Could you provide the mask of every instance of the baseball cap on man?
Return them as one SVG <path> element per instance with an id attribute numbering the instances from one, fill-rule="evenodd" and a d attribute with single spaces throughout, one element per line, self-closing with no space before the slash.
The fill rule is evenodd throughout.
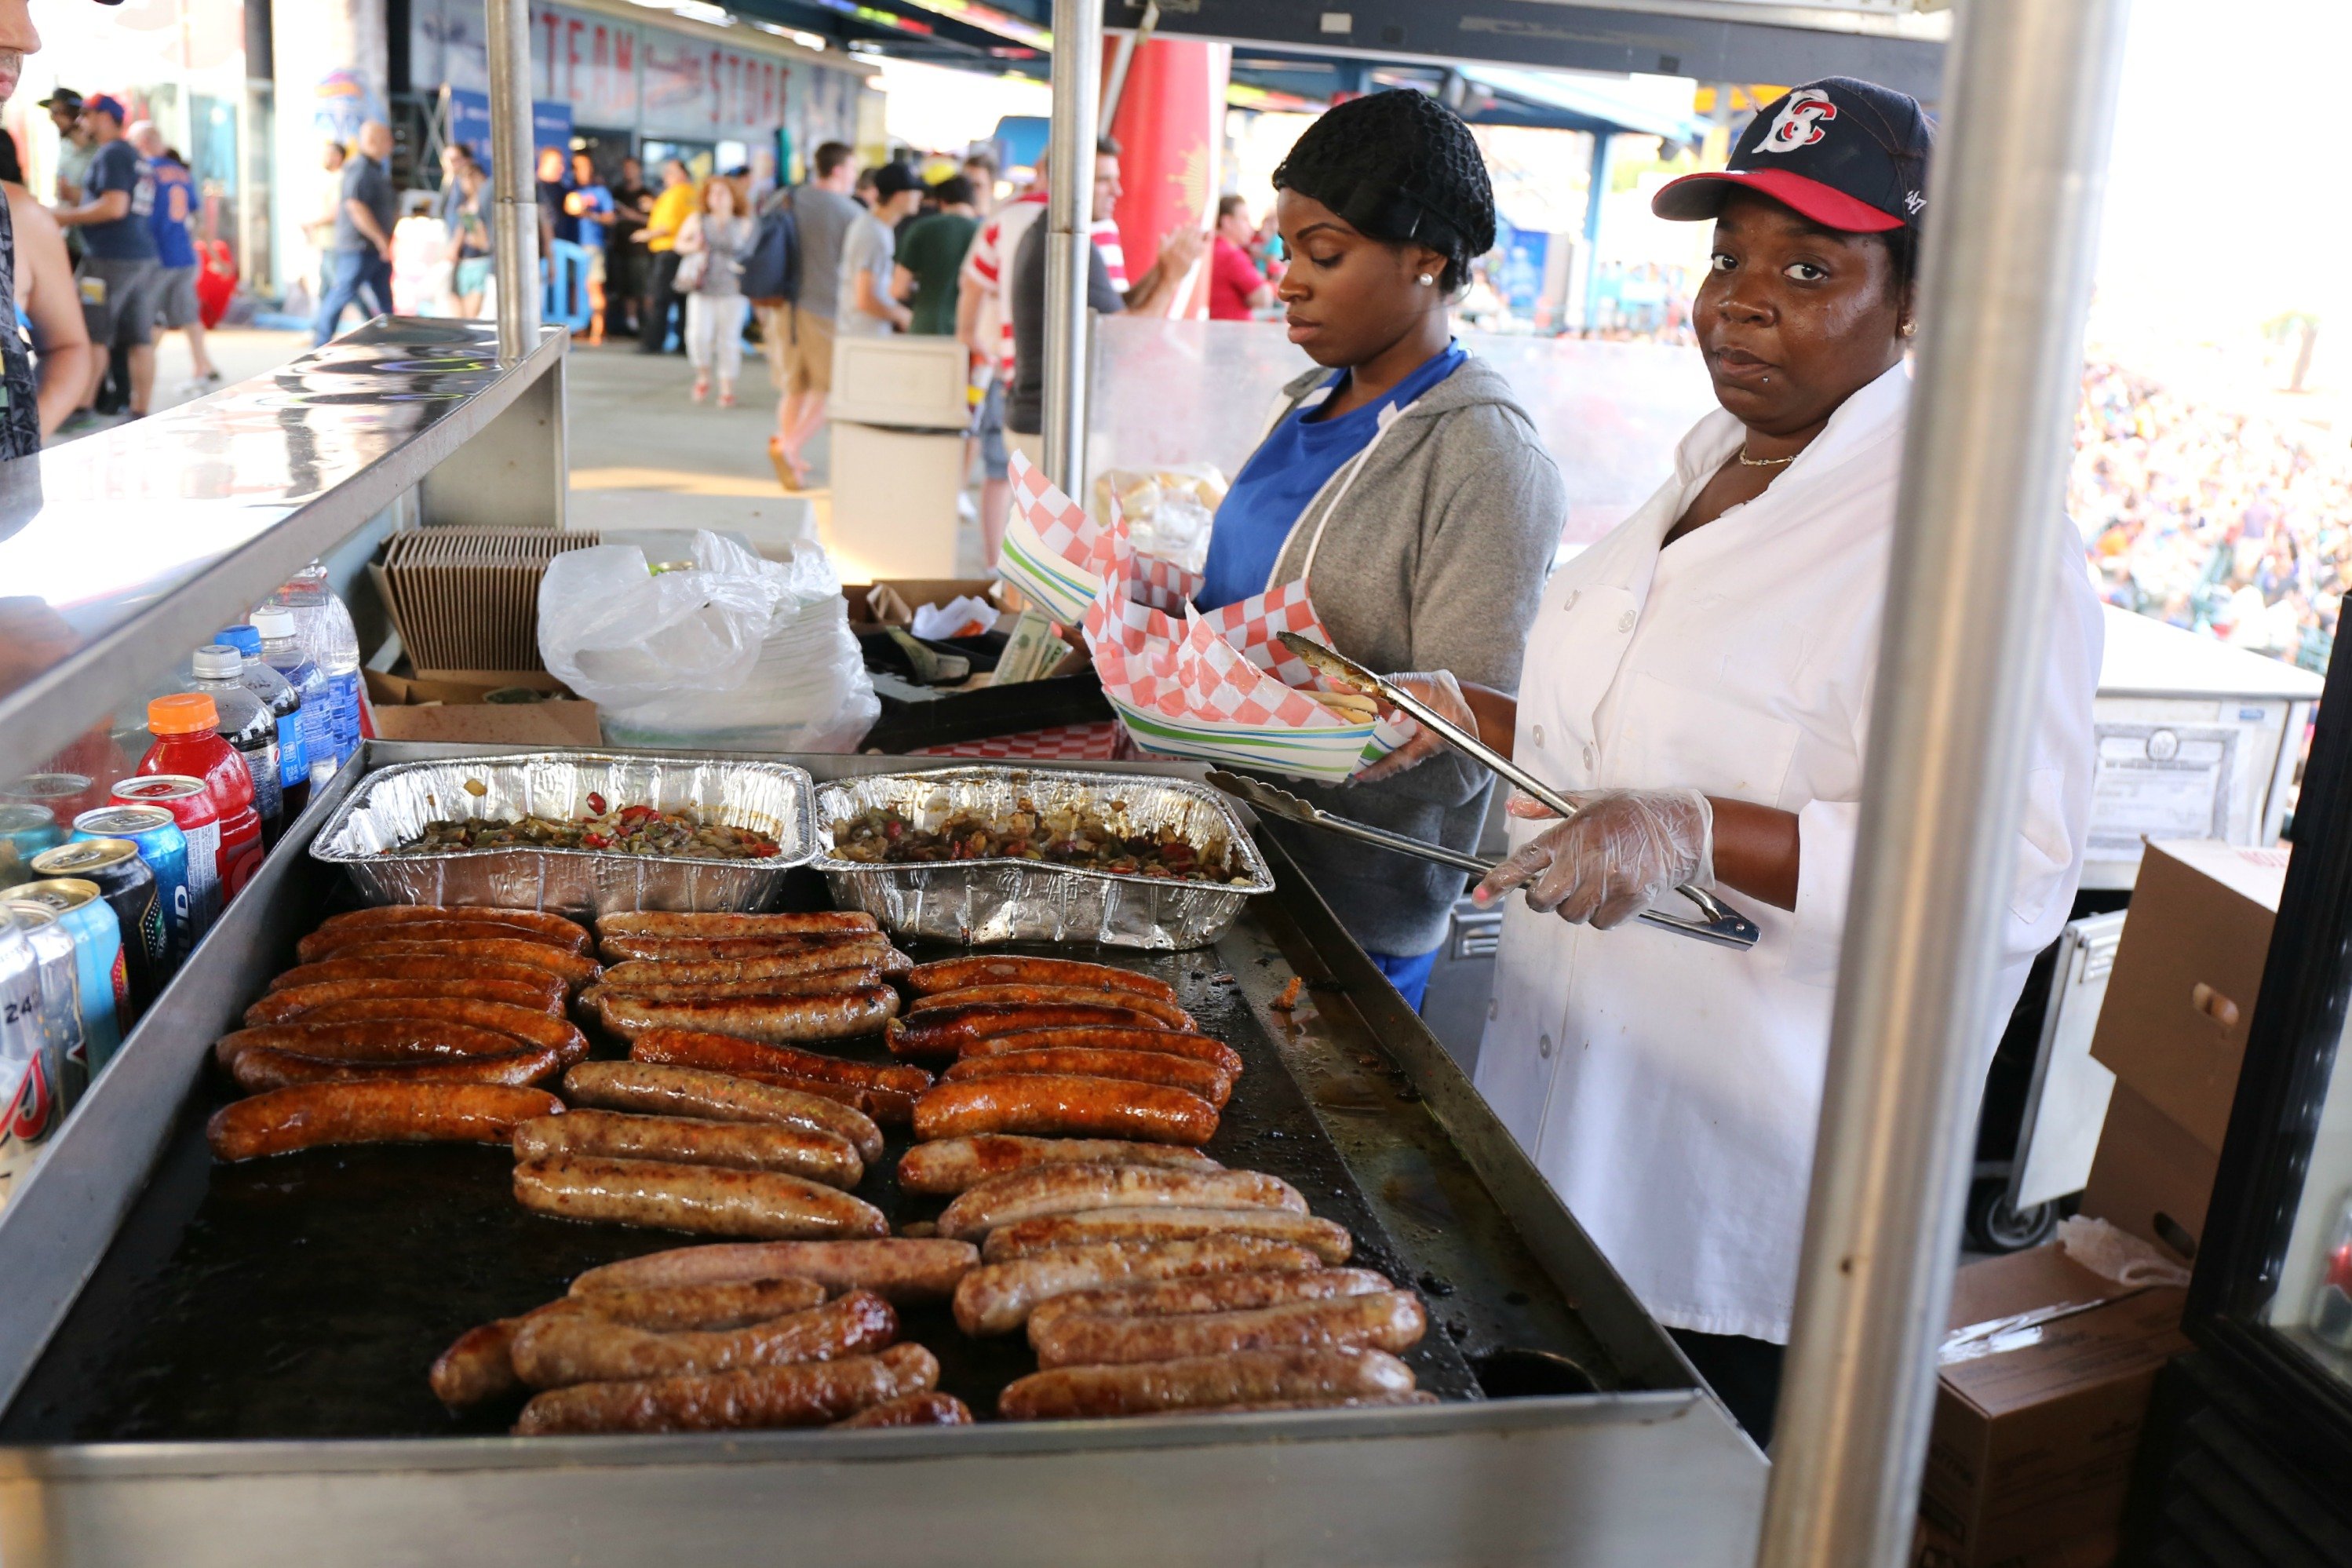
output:
<path id="1" fill-rule="evenodd" d="M 1884 232 L 1923 225 L 1926 206 L 1925 176 L 1934 134 L 1924 112 L 1909 96 L 1852 78 L 1830 77 L 1796 88 L 1759 111 L 1742 133 L 1724 170 L 1685 175 L 1663 186 L 1653 200 L 1653 213 L 1667 219 L 1701 220 L 1716 217 L 1728 195 L 1743 187 L 1772 198 L 1824 227 L 1842 232 Z"/>
<path id="2" fill-rule="evenodd" d="M 127 112 L 122 103 L 110 95 L 101 93 L 92 95 L 83 101 L 83 113 L 100 113 L 110 116 L 121 126 L 127 119 Z"/>
<path id="3" fill-rule="evenodd" d="M 886 200 L 906 192 L 922 188 L 920 181 L 912 170 L 903 164 L 894 162 L 882 164 L 875 173 L 875 187 L 878 197 Z"/>
<path id="4" fill-rule="evenodd" d="M 60 86 L 48 97 L 37 101 L 37 107 L 47 109 L 62 107 L 70 112 L 79 113 L 84 106 L 84 101 L 79 92 Z"/>

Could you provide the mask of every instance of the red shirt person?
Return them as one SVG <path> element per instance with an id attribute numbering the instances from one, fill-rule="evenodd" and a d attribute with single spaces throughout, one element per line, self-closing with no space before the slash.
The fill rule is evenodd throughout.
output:
<path id="1" fill-rule="evenodd" d="M 1255 231 L 1242 196 L 1229 195 L 1220 199 L 1210 268 L 1209 313 L 1212 320 L 1250 320 L 1254 310 L 1268 307 L 1273 301 L 1273 288 L 1251 259 L 1244 247 Z"/>

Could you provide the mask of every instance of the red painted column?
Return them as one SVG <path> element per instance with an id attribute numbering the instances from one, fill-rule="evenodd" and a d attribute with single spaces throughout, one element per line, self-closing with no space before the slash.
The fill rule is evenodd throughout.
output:
<path id="1" fill-rule="evenodd" d="M 1212 223 L 1219 185 L 1225 93 L 1230 75 L 1231 46 L 1189 39 L 1152 38 L 1136 50 L 1119 104 L 1108 128 L 1123 147 L 1120 168 L 1123 193 L 1114 210 L 1130 279 L 1139 279 L 1154 259 L 1165 237 L 1185 224 L 1206 231 Z M 1199 268 L 1180 314 L 1205 314 L 1205 290 L 1197 285 L 1205 269 Z M 1106 82 L 1118 45 L 1116 39 L 1106 42 Z"/>

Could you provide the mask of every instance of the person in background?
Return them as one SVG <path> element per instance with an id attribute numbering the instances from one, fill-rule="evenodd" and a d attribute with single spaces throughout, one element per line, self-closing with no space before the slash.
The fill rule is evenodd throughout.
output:
<path id="1" fill-rule="evenodd" d="M 314 344 L 322 344 L 336 334 L 343 310 L 356 301 L 369 317 L 392 311 L 391 233 L 396 217 L 397 200 L 388 167 L 394 142 L 389 126 L 373 120 L 362 125 L 354 150 L 342 169 L 340 210 L 337 214 L 330 254 L 332 269 L 314 328 Z"/>
<path id="2" fill-rule="evenodd" d="M 196 193 L 191 171 L 150 121 L 142 121 L 131 127 L 125 137 L 148 162 L 155 183 L 155 198 L 150 216 L 160 276 L 158 289 L 159 316 L 164 330 L 184 331 L 190 351 L 192 376 L 180 391 L 197 395 L 222 381 L 221 374 L 209 357 L 195 286 L 199 265 L 193 235 Z"/>
<path id="3" fill-rule="evenodd" d="M 939 209 L 909 222 L 898 235 L 892 291 L 912 306 L 911 332 L 928 335 L 953 335 L 957 327 L 958 283 L 965 258 L 979 226 L 971 183 L 960 173 L 940 181 L 930 189 Z"/>
<path id="4" fill-rule="evenodd" d="M 849 195 L 855 177 L 852 149 L 841 142 L 826 142 L 814 150 L 810 179 L 788 194 L 800 247 L 801 268 L 797 297 L 790 304 L 780 331 L 763 324 L 763 331 L 776 331 L 781 364 L 775 373 L 779 396 L 777 433 L 771 438 L 771 453 L 804 486 L 810 469 L 803 453 L 823 424 L 829 390 L 844 249 L 852 225 L 867 215 Z"/>
<path id="5" fill-rule="evenodd" d="M 985 563 L 994 566 L 1010 511 L 1009 459 L 1004 421 L 1005 396 L 1014 374 L 1015 360 L 1012 321 L 1005 302 L 1005 278 L 1024 233 L 1045 211 L 1045 160 L 1041 155 L 1031 187 L 1000 205 L 979 227 L 965 258 L 959 281 L 957 335 L 972 353 L 984 388 L 971 432 L 979 447 L 982 472 L 979 506 Z"/>
<path id="6" fill-rule="evenodd" d="M 605 332 L 608 295 L 608 239 L 615 222 L 615 203 L 612 193 L 599 179 L 592 154 L 583 149 L 572 153 L 572 189 L 564 198 L 566 214 L 577 224 L 578 242 L 590 253 L 585 282 L 592 316 L 588 341 L 591 345 L 601 345 Z"/>
<path id="7" fill-rule="evenodd" d="M 755 221 L 741 210 L 739 189 L 733 180 L 715 175 L 703 181 L 700 208 L 684 221 L 675 247 L 681 260 L 676 278 L 686 300 L 686 347 L 696 374 L 689 396 L 698 405 L 709 395 L 713 370 L 717 376 L 719 407 L 735 406 L 735 383 L 740 373 L 745 302 L 740 289 L 741 266 L 754 241 Z"/>
<path id="8" fill-rule="evenodd" d="M 1256 233 L 1242 195 L 1227 195 L 1220 198 L 1212 252 L 1208 309 L 1211 320 L 1246 321 L 1273 303 L 1276 291 L 1252 258 L 1247 248 Z"/>
<path id="9" fill-rule="evenodd" d="M 876 168 L 870 167 L 858 172 L 855 178 L 851 191 L 852 199 L 860 206 L 870 211 L 875 207 L 877 173 Z"/>
<path id="10" fill-rule="evenodd" d="M 837 335 L 847 337 L 887 336 L 910 327 L 913 313 L 892 292 L 896 271 L 893 225 L 914 212 L 922 196 L 922 187 L 911 169 L 892 162 L 874 171 L 875 208 L 851 226 L 844 248 L 835 322 Z"/>
<path id="11" fill-rule="evenodd" d="M 91 376 L 89 342 L 62 233 L 49 211 L 26 188 L 15 136 L 0 130 L 0 193 L 5 193 L 6 228 L 0 228 L 0 264 L 7 268 L 0 307 L 20 309 L 31 325 L 32 376 L 26 378 L 21 335 L 0 336 L 10 396 L 0 406 L 0 458 L 27 456 L 75 410 Z M 17 405 L 37 385 L 37 423 L 17 416 Z"/>
<path id="12" fill-rule="evenodd" d="M 488 179 L 481 165 L 468 156 L 456 167 L 456 198 L 448 222 L 447 254 L 453 268 L 451 281 L 456 314 L 462 319 L 478 318 L 494 269 L 494 250 L 489 221 Z"/>
<path id="13" fill-rule="evenodd" d="M 85 321 L 95 352 L 92 377 L 80 406 L 90 410 L 112 354 L 121 354 L 130 372 L 129 412 L 135 419 L 148 413 L 153 377 L 152 328 L 156 313 L 157 270 L 155 248 L 149 221 L 155 195 L 152 172 L 123 137 L 124 109 L 117 100 L 101 93 L 85 100 L 83 121 L 98 149 L 86 172 L 82 204 L 57 210 L 57 222 L 83 232 L 84 254 L 78 277 Z"/>
<path id="14" fill-rule="evenodd" d="M 772 149 L 762 148 L 751 153 L 743 186 L 746 213 L 756 215 L 766 201 L 779 187 L 777 156 Z"/>
<path id="15" fill-rule="evenodd" d="M 648 221 L 653 195 L 646 186 L 641 161 L 632 156 L 622 160 L 619 177 L 610 187 L 614 202 L 613 223 L 606 232 L 606 285 L 608 329 L 614 337 L 636 338 L 640 331 L 640 302 L 646 284 L 647 257 L 643 241 L 634 237 Z"/>
<path id="16" fill-rule="evenodd" d="M 574 188 L 569 175 L 565 153 L 561 148 L 541 147 L 536 161 L 536 208 L 539 218 L 543 276 L 547 271 L 554 241 L 579 244 L 579 219 L 566 205 L 566 199 Z"/>
<path id="17" fill-rule="evenodd" d="M 315 214 L 301 225 L 304 236 L 320 260 L 311 302 L 313 310 L 331 286 L 334 265 L 334 232 L 341 209 L 341 176 L 348 159 L 348 149 L 343 142 L 330 138 L 320 147 L 320 169 L 330 177 Z"/>
<path id="18" fill-rule="evenodd" d="M 438 156 L 441 183 L 436 194 L 431 215 L 443 223 L 446 230 L 451 224 L 463 194 L 457 177 L 460 164 L 473 160 L 473 151 L 463 142 L 450 142 L 443 144 Z"/>
<path id="19" fill-rule="evenodd" d="M 662 191 L 652 202 L 646 225 L 633 233 L 646 247 L 647 274 L 638 352 L 659 354 L 665 351 L 679 301 L 675 281 L 679 261 L 675 249 L 677 237 L 697 207 L 699 198 L 692 177 L 681 159 L 670 158 L 661 163 Z"/>
<path id="20" fill-rule="evenodd" d="M 89 163 L 96 154 L 97 145 L 80 121 L 85 100 L 80 93 L 60 86 L 47 99 L 39 100 L 38 106 L 47 111 L 59 136 L 54 200 L 60 206 L 77 205 L 83 200 L 83 184 Z M 79 253 L 78 237 L 68 234 L 69 252 Z"/>
<path id="21" fill-rule="evenodd" d="M 974 216 L 984 220 L 994 212 L 997 205 L 996 189 L 999 169 L 994 153 L 983 150 L 971 153 L 964 158 L 960 171 L 971 186 Z"/>

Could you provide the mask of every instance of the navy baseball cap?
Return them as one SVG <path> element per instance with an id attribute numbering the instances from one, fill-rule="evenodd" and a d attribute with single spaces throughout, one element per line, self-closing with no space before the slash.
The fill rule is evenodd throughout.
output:
<path id="1" fill-rule="evenodd" d="M 121 101 L 110 95 L 100 93 L 89 96 L 83 102 L 82 109 L 84 113 L 99 113 L 108 115 L 121 124 L 127 121 L 127 111 Z"/>
<path id="2" fill-rule="evenodd" d="M 1813 222 L 1835 231 L 1878 233 L 1922 226 L 1926 206 L 1925 175 L 1934 133 L 1919 103 L 1906 95 L 1852 78 L 1830 77 L 1793 89 L 1759 110 L 1739 138 L 1724 170 L 1682 176 L 1661 188 L 1652 202 L 1654 215 L 1675 220 L 1712 220 L 1734 190 L 1748 189 L 1775 199 Z"/>
<path id="3" fill-rule="evenodd" d="M 886 200 L 906 192 L 921 189 L 921 182 L 912 170 L 898 162 L 883 163 L 875 171 L 875 184 L 877 195 Z"/>

